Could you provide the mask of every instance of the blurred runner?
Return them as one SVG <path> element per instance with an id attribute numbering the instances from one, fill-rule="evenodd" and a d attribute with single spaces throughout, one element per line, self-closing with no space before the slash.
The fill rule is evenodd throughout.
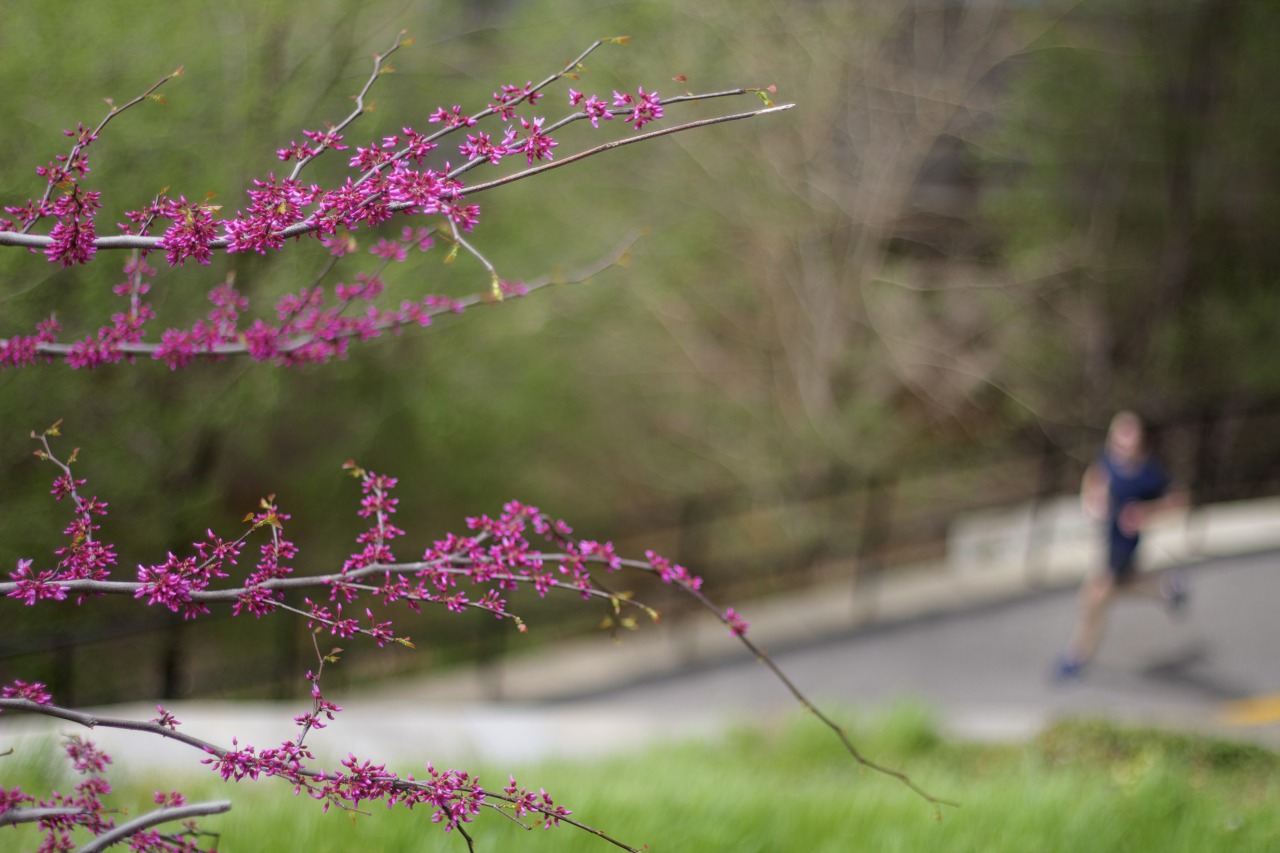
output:
<path id="1" fill-rule="evenodd" d="M 1080 590 L 1080 618 L 1067 648 L 1054 665 L 1054 675 L 1059 681 L 1078 677 L 1093 655 L 1102 636 L 1109 604 L 1117 593 L 1144 595 L 1164 602 L 1173 613 L 1185 607 L 1187 594 L 1182 577 L 1167 572 L 1158 577 L 1138 574 L 1135 558 L 1143 525 L 1153 513 L 1186 506 L 1189 500 L 1184 490 L 1171 491 L 1169 479 L 1161 462 L 1148 449 L 1143 421 L 1131 411 L 1122 411 L 1113 417 L 1100 458 L 1086 470 L 1080 493 L 1085 516 L 1104 523 L 1108 557 L 1106 570 L 1088 575 Z"/>

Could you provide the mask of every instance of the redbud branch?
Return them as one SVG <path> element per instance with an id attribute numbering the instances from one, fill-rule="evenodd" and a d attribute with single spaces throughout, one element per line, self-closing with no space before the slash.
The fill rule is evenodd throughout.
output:
<path id="1" fill-rule="evenodd" d="M 664 128 L 635 136 L 613 140 L 583 151 L 488 182 L 466 186 L 457 192 L 459 198 L 492 189 L 579 161 L 586 158 L 628 145 L 647 141 L 659 137 L 726 122 L 741 120 L 792 109 L 796 104 L 786 104 L 746 112 L 713 117 Z M 398 205 L 392 205 L 391 209 L 398 209 Z"/>
<path id="2" fill-rule="evenodd" d="M 218 758 L 226 757 L 231 751 L 203 740 L 170 729 L 157 723 L 121 718 L 100 716 L 51 704 L 40 704 L 24 698 L 0 698 L 0 710 L 10 709 L 39 714 L 65 720 L 90 728 L 103 727 L 156 734 L 179 741 Z M 600 830 L 563 815 L 557 814 L 552 808 L 527 803 L 529 810 L 568 824 L 598 837 L 630 853 L 641 853 L 638 849 L 613 838 Z M 332 774 L 303 767 L 290 767 L 289 774 L 295 785 L 300 780 L 326 781 L 332 779 Z M 396 789 L 401 791 L 428 787 L 428 782 L 390 777 L 378 777 L 376 781 L 388 782 Z M 485 798 L 514 805 L 515 799 L 501 793 L 470 786 L 460 786 L 457 790 L 470 793 L 483 790 Z M 158 811 L 144 817 L 160 814 L 168 814 L 163 820 L 170 820 L 204 813 L 177 814 L 178 807 Z M 209 813 L 226 812 L 231 804 L 218 802 L 198 805 L 219 807 Z M 484 801 L 483 806 L 501 812 L 506 807 Z M 138 831 L 145 826 L 133 828 L 130 834 Z"/>
<path id="3" fill-rule="evenodd" d="M 210 603 L 235 601 L 252 590 L 294 590 L 326 587 L 331 584 L 340 584 L 365 591 L 379 591 L 380 588 L 350 582 L 376 574 L 413 574 L 430 571 L 459 576 L 468 576 L 472 564 L 464 557 L 453 557 L 459 565 L 450 566 L 436 560 L 401 563 L 375 563 L 364 567 L 326 574 L 269 578 L 256 584 L 218 589 L 191 590 L 188 594 L 189 602 Z M 68 592 L 100 595 L 132 595 L 146 585 L 140 581 L 113 581 L 78 578 L 50 581 Z M 608 599 L 617 596 L 602 589 L 582 589 L 571 583 L 549 578 L 548 587 Z M 496 573 L 492 579 L 527 584 L 535 582 L 531 577 L 509 573 Z M 0 596 L 19 589 L 18 582 L 0 582 Z M 559 562 L 567 559 L 565 555 L 543 553 L 542 559 L 549 562 Z M 624 565 L 651 570 L 647 563 L 631 560 L 621 560 Z M 584 562 L 603 564 L 605 560 L 595 557 L 583 557 Z M 305 611 L 288 607 L 279 602 L 271 603 L 313 618 Z M 428 602 L 412 593 L 400 596 L 405 599 Z"/>
<path id="4" fill-rule="evenodd" d="M 60 434 L 59 430 L 61 420 L 40 434 L 32 434 L 42 445 L 42 458 L 55 464 L 63 473 L 69 484 L 67 493 L 71 498 L 77 514 L 84 512 L 84 501 L 78 493 L 74 476 L 68 463 L 64 463 L 53 453 L 48 440 L 50 435 L 56 436 Z M 85 523 L 83 532 L 85 540 L 89 542 L 93 542 L 93 527 L 92 523 Z M 74 451 L 71 458 L 74 459 Z"/>
<path id="5" fill-rule="evenodd" d="M 330 129 L 330 133 L 336 133 L 345 129 L 366 111 L 365 98 L 373 85 L 383 72 L 385 60 L 405 44 L 404 39 L 407 31 L 402 30 L 396 35 L 393 45 L 383 53 L 374 55 L 374 67 L 369 78 L 359 92 L 353 96 L 356 106 L 348 116 Z M 322 145 L 321 149 L 315 153 L 299 159 L 290 175 L 290 179 L 296 179 L 302 169 L 327 149 L 328 145 Z"/>
<path id="6" fill-rule="evenodd" d="M 687 102 L 737 96 L 760 91 L 752 88 L 740 88 L 731 90 L 693 95 L 683 95 L 660 99 L 657 103 L 663 106 Z M 590 120 L 591 116 L 582 110 L 578 110 L 547 126 L 543 131 L 548 135 L 564 127 L 579 121 Z M 488 161 L 488 157 L 478 156 L 449 172 L 447 177 L 456 178 Z M 612 108 L 607 111 L 608 115 L 616 117 L 630 115 L 632 109 L 624 107 L 622 108 Z M 493 110 L 488 110 L 476 117 L 491 114 Z"/>
<path id="7" fill-rule="evenodd" d="M 899 781 L 934 807 L 939 816 L 941 806 L 959 807 L 958 803 L 940 798 L 927 792 L 918 785 L 906 774 L 868 759 L 849 738 L 847 730 L 834 721 L 811 701 L 765 651 L 758 646 L 743 633 L 735 632 L 736 639 L 761 663 L 766 666 L 803 708 L 812 714 L 835 734 L 855 762 L 869 769 Z M 721 609 L 699 590 L 686 583 L 679 583 L 680 587 L 727 627 L 732 628 L 732 624 Z M 622 560 L 623 565 L 652 572 L 656 571 L 649 563 L 632 560 Z"/>
<path id="8" fill-rule="evenodd" d="M 616 265 L 624 262 L 631 247 L 640 239 L 640 232 L 632 232 L 611 252 L 572 274 L 549 274 L 522 282 L 523 293 L 506 293 L 504 298 L 518 298 L 555 284 L 581 283 Z M 424 309 L 421 314 L 432 319 L 457 313 L 462 310 L 493 301 L 491 292 L 474 293 L 453 301 L 449 305 Z M 194 357 L 209 358 L 243 355 L 250 351 L 245 343 L 226 343 L 195 352 Z M 160 350 L 160 344 L 138 343 L 119 343 L 119 353 L 132 356 L 151 356 Z M 75 345 L 70 343 L 42 342 L 35 345 L 35 351 L 42 355 L 65 356 L 71 353 Z M 301 335 L 283 342 L 279 346 L 280 354 L 287 355 L 313 342 L 312 335 Z M 378 331 L 383 332 L 414 324 L 414 320 L 376 323 Z M 334 340 L 356 337 L 360 334 L 355 331 L 334 336 Z M 0 232 L 0 243 L 4 242 L 5 235 L 13 232 Z M 0 338 L 0 347 L 9 340 Z"/>
<path id="9" fill-rule="evenodd" d="M 597 40 L 561 70 L 552 74 L 512 103 L 511 106 L 521 103 L 537 92 L 559 79 L 580 65 L 587 56 L 603 44 L 605 40 Z M 354 182 L 354 186 L 361 186 L 374 176 L 409 156 L 410 148 L 406 148 L 388 159 L 370 168 Z M 396 45 L 375 63 L 375 71 L 357 99 L 359 104 L 379 74 L 381 60 L 402 45 L 403 30 L 397 37 Z M 459 128 L 451 126 L 445 126 L 435 133 L 425 137 L 423 141 L 427 143 L 434 143 Z M 491 106 L 475 114 L 471 118 L 478 121 L 495 114 L 496 110 Z M 316 218 L 314 214 L 303 221 L 299 226 L 309 226 L 297 233 L 304 233 L 315 228 Z M 335 130 L 344 128 L 360 114 L 355 112 Z M 478 158 L 460 168 L 459 172 L 464 172 L 469 168 L 483 161 Z M 301 167 L 300 163 L 293 173 L 295 178 Z M 219 247 L 216 242 L 212 247 Z"/>
<path id="10" fill-rule="evenodd" d="M 62 719 L 91 729 L 99 727 L 144 732 L 174 740 L 221 758 L 227 754 L 227 750 L 183 732 L 174 730 L 155 722 L 100 716 L 87 712 L 51 704 L 40 704 L 24 698 L 0 698 L 0 709 L 13 709 Z"/>
<path id="11" fill-rule="evenodd" d="M 300 749 L 303 745 L 306 737 L 312 729 L 315 716 L 320 710 L 318 695 L 313 700 L 312 714 L 308 716 L 297 737 L 295 743 Z M 313 683 L 318 691 L 320 679 L 323 673 L 326 657 L 320 650 L 316 633 L 312 632 L 311 637 L 318 661 L 317 668 L 314 674 Z"/>
<path id="12" fill-rule="evenodd" d="M 565 553 L 536 553 L 541 565 L 576 563 L 573 582 L 559 581 L 547 575 L 533 576 L 486 564 L 490 558 L 474 550 L 491 537 L 492 529 L 484 528 L 459 552 L 427 560 L 405 563 L 372 563 L 321 576 L 273 577 L 253 586 L 217 590 L 201 589 L 184 592 L 184 601 L 197 602 L 237 600 L 252 590 L 281 590 L 294 588 L 332 586 L 376 596 L 386 588 L 358 582 L 377 573 L 385 576 L 415 574 L 425 581 L 428 573 L 475 577 L 476 568 L 490 570 L 487 580 L 499 583 L 533 584 L 542 589 L 567 589 L 584 596 L 608 600 L 616 613 L 624 601 L 657 617 L 654 610 L 618 594 L 578 570 L 600 565 L 649 572 L 685 592 L 720 620 L 749 652 L 768 668 L 805 710 L 809 711 L 835 734 L 855 762 L 873 771 L 895 779 L 929 803 L 940 815 L 941 807 L 957 805 L 928 793 L 906 774 L 868 759 L 851 740 L 846 730 L 819 709 L 766 652 L 745 636 L 746 625 L 731 611 L 722 611 L 700 590 L 698 582 L 683 569 L 651 556 L 645 561 L 617 558 L 608 547 L 601 553 L 579 547 L 585 544 L 560 531 L 559 523 L 539 515 L 549 540 L 570 547 Z M 147 583 L 76 579 L 59 582 L 56 578 L 45 583 L 59 586 L 63 591 L 135 593 L 146 589 Z M 0 708 L 11 706 L 63 717 L 89 726 L 113 724 L 78 712 L 37 704 L 27 699 L 0 700 Z M 206 743 L 177 733 L 157 722 L 143 724 L 128 720 L 115 726 L 155 732 L 196 746 L 221 757 L 227 755 Z M 335 629 L 340 621 L 272 599 L 262 603 L 293 612 L 315 624 Z M 353 619 L 340 620 L 344 631 L 369 635 L 381 643 L 393 638 L 385 625 L 364 629 Z M 398 598 L 439 603 L 441 598 L 432 593 L 398 589 L 391 592 Z M 473 605 L 506 617 L 505 604 L 495 607 L 479 601 Z M 20 591 L 22 583 L 0 583 L 0 593 Z M 389 515 L 379 512 L 374 527 L 381 530 Z M 264 503 L 273 515 L 257 521 L 254 530 L 274 518 L 274 507 Z M 316 689 L 324 661 L 313 635 L 320 664 L 315 680 Z M 290 778 L 317 775 L 290 768 Z M 56 434 L 56 426 L 38 438 L 48 448 L 47 434 Z M 69 470 L 48 450 L 43 455 Z M 279 536 L 278 526 L 271 524 L 272 536 Z M 453 606 L 458 606 L 460 596 L 454 596 Z M 305 728 L 297 745 L 307 733 Z"/>
<path id="13" fill-rule="evenodd" d="M 232 802 L 224 800 L 162 808 L 140 816 L 103 833 L 79 848 L 75 853 L 97 853 L 129 837 L 153 826 L 169 822 L 224 813 L 232 808 Z"/>
<path id="14" fill-rule="evenodd" d="M 162 78 L 141 94 L 119 107 L 112 105 L 111 109 L 94 130 L 87 135 L 81 133 L 67 157 L 67 163 L 70 164 L 91 139 L 97 136 L 117 115 L 147 99 L 169 80 L 183 73 L 183 67 L 179 68 Z M 55 185 L 48 182 L 41 200 L 41 206 L 49 200 Z M 27 234 L 34 225 L 41 217 L 36 217 L 27 222 L 20 233 Z"/>
<path id="15" fill-rule="evenodd" d="M 639 135 L 610 141 L 581 152 L 484 183 L 464 187 L 456 193 L 457 198 L 492 189 L 617 148 L 667 135 L 726 122 L 740 120 L 791 109 L 795 104 L 786 104 L 746 112 L 708 118 L 660 129 Z M 108 235 L 94 238 L 93 245 L 97 250 L 128 249 L 155 250 L 162 241 L 161 237 L 134 235 Z M 0 245 L 40 249 L 53 245 L 53 238 L 47 235 L 35 235 L 22 232 L 0 231 Z M 315 231 L 320 227 L 319 222 L 312 217 L 276 232 L 276 236 L 282 239 L 301 236 Z M 387 209 L 394 213 L 411 209 L 417 205 L 413 201 L 388 205 Z M 229 244 L 228 238 L 218 238 L 209 243 L 210 249 L 223 249 Z M 676 100 L 687 101 L 709 96 L 678 96 Z M 724 93 L 716 93 L 712 96 L 738 94 L 738 90 Z M 128 349 L 122 347 L 121 352 L 129 353 Z"/>
<path id="16" fill-rule="evenodd" d="M 634 848 L 612 837 L 600 830 L 576 820 L 569 816 L 557 815 L 551 810 L 533 805 L 530 810 L 556 819 L 588 833 L 631 853 L 643 853 L 640 849 Z M 486 798 L 503 801 L 514 804 L 515 800 L 500 793 L 485 790 Z M 505 815 L 503 807 L 485 803 L 485 805 Z M 507 814 L 514 821 L 525 828 L 530 830 L 534 828 L 524 824 Z"/>
<path id="17" fill-rule="evenodd" d="M 463 248 L 476 259 L 490 274 L 492 284 L 491 289 L 491 296 L 498 301 L 504 300 L 499 276 L 495 267 L 485 255 L 464 238 L 456 222 L 448 220 L 451 231 L 451 238 L 455 244 Z"/>
<path id="18" fill-rule="evenodd" d="M 75 807 L 51 807 L 47 808 L 33 807 L 14 807 L 0 814 L 0 827 L 40 821 L 48 818 L 65 817 L 74 817 L 85 813 L 86 809 Z"/>
<path id="19" fill-rule="evenodd" d="M 508 106 L 514 106 L 529 99 L 530 96 L 539 92 L 579 67 L 584 60 L 593 52 L 609 40 L 599 38 L 574 59 L 570 61 L 559 71 L 553 73 L 539 83 L 533 86 L 519 98 L 511 102 Z M 491 106 L 471 116 L 478 121 L 495 114 L 496 110 Z M 446 128 L 427 139 L 433 140 L 456 128 Z"/>

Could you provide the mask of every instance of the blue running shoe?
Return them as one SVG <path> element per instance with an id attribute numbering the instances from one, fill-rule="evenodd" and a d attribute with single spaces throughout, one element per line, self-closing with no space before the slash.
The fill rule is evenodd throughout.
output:
<path id="1" fill-rule="evenodd" d="M 1053 680 L 1061 683 L 1075 680 L 1081 677 L 1084 664 L 1065 654 L 1056 659 L 1052 672 Z"/>

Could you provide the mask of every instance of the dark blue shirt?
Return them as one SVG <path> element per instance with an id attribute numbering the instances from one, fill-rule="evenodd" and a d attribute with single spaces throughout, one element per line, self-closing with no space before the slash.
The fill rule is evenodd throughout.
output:
<path id="1" fill-rule="evenodd" d="M 1126 533 L 1121 529 L 1119 521 L 1121 512 L 1126 505 L 1133 502 L 1154 500 L 1163 496 L 1169 487 L 1169 480 L 1163 467 L 1153 456 L 1149 456 L 1132 466 L 1121 465 L 1104 452 L 1100 461 L 1108 476 L 1109 487 L 1108 520 L 1108 534 L 1110 550 L 1109 567 L 1117 574 L 1124 574 L 1131 570 L 1139 538 L 1138 532 Z"/>

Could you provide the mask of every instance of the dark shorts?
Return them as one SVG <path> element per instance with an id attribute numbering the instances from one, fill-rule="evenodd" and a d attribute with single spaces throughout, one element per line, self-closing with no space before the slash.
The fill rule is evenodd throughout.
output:
<path id="1" fill-rule="evenodd" d="M 1131 580 L 1136 574 L 1136 563 L 1135 559 L 1138 543 L 1138 539 L 1116 536 L 1111 538 L 1109 554 L 1108 567 L 1111 575 L 1117 584 L 1124 584 Z"/>

